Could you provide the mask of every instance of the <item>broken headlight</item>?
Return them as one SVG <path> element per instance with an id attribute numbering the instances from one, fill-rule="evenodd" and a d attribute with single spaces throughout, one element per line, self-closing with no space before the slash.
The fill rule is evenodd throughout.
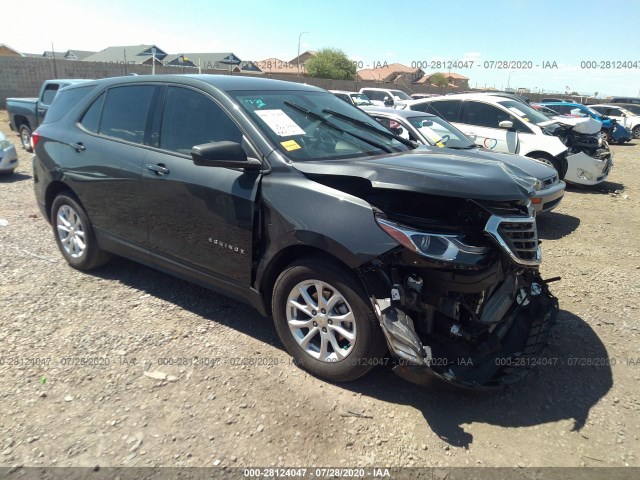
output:
<path id="1" fill-rule="evenodd" d="M 482 256 L 486 254 L 488 248 L 474 246 L 463 243 L 461 235 L 455 235 L 423 232 L 415 230 L 410 227 L 396 223 L 380 217 L 376 216 L 376 220 L 378 224 L 382 229 L 399 243 L 411 251 L 423 256 L 440 261 L 455 261 L 462 255 Z"/>

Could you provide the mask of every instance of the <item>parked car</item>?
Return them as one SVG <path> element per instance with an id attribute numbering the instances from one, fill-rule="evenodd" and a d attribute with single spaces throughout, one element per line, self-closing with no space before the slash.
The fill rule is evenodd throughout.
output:
<path id="1" fill-rule="evenodd" d="M 556 98 L 543 98 L 541 101 L 541 103 L 554 102 L 567 102 L 571 103 L 572 102 L 564 99 Z"/>
<path id="2" fill-rule="evenodd" d="M 6 175 L 7 174 L 12 174 L 18 166 L 18 158 L 16 150 L 12 142 L 0 131 L 0 174 Z"/>
<path id="3" fill-rule="evenodd" d="M 376 88 L 366 87 L 360 89 L 360 92 L 366 95 L 374 105 L 393 107 L 400 101 L 407 100 L 411 100 L 411 97 L 403 91 L 396 89 Z"/>
<path id="4" fill-rule="evenodd" d="M 450 148 L 456 150 L 460 158 L 472 157 L 482 159 L 499 160 L 522 171 L 526 175 L 536 179 L 535 191 L 531 201 L 537 214 L 550 211 L 557 207 L 562 199 L 566 185 L 559 178 L 558 174 L 554 168 L 543 162 L 518 155 L 496 153 L 475 144 L 473 139 L 468 137 L 455 127 L 443 119 L 434 115 L 411 110 L 402 110 L 379 107 L 364 107 L 363 110 L 393 132 L 409 140 L 417 142 L 422 145 L 444 148 Z"/>
<path id="5" fill-rule="evenodd" d="M 532 103 L 531 106 L 533 108 L 547 117 L 547 118 L 551 119 L 555 119 L 555 117 L 557 117 L 561 116 L 561 114 L 551 108 L 541 104 L 537 103 Z"/>
<path id="6" fill-rule="evenodd" d="M 430 98 L 436 96 L 441 96 L 437 94 L 419 93 L 414 93 L 410 95 L 411 99 L 415 99 Z"/>
<path id="7" fill-rule="evenodd" d="M 632 112 L 637 115 L 640 115 L 640 104 L 624 103 L 616 103 L 615 105 L 626 109 Z"/>
<path id="8" fill-rule="evenodd" d="M 585 117 L 590 117 L 598 121 L 602 124 L 602 131 L 605 137 L 608 142 L 616 142 L 621 144 L 625 142 L 630 141 L 633 137 L 631 132 L 622 125 L 618 124 L 615 120 L 605 116 L 588 106 L 579 103 L 559 102 L 541 104 L 556 111 L 562 115 L 587 118 Z"/>
<path id="9" fill-rule="evenodd" d="M 623 126 L 632 133 L 633 137 L 637 139 L 640 138 L 640 116 L 625 108 L 620 104 L 613 104 L 611 105 L 605 104 L 599 105 L 590 105 L 589 107 L 602 115 L 616 120 L 618 124 Z"/>
<path id="10" fill-rule="evenodd" d="M 32 148 L 30 139 L 32 131 L 36 129 L 43 120 L 49 108 L 59 89 L 72 84 L 87 81 L 82 79 L 58 79 L 58 80 L 46 80 L 41 87 L 38 98 L 7 98 L 6 105 L 11 130 L 19 133 L 22 146 L 26 151 L 31 152 Z"/>
<path id="11" fill-rule="evenodd" d="M 471 387 L 500 385 L 518 379 L 543 346 L 559 306 L 539 274 L 540 254 L 535 217 L 529 200 L 536 181 L 521 177 L 500 161 L 454 160 L 455 151 L 418 151 L 357 108 L 313 86 L 259 78 L 218 75 L 158 75 L 110 78 L 65 88 L 54 102 L 47 118 L 33 135 L 35 193 L 40 210 L 49 221 L 62 256 L 74 269 L 87 270 L 103 265 L 114 252 L 249 303 L 272 318 L 284 346 L 302 368 L 331 381 L 349 381 L 366 373 L 386 351 L 385 342 L 397 362 L 394 371 L 407 380 L 422 384 L 437 378 L 449 383 Z"/>
<path id="12" fill-rule="evenodd" d="M 565 182 L 587 185 L 599 184 L 606 179 L 612 166 L 611 152 L 598 133 L 600 126 L 589 125 L 587 130 L 574 124 L 560 124 L 558 120 L 551 120 L 524 103 L 508 98 L 490 95 L 476 94 L 460 94 L 447 97 L 402 102 L 398 107 L 434 114 L 448 121 L 484 147 L 497 152 L 518 154 L 543 161 L 554 167 Z"/>
<path id="13" fill-rule="evenodd" d="M 640 104 L 640 97 L 614 97 L 607 103 L 623 103 Z"/>
<path id="14" fill-rule="evenodd" d="M 369 106 L 373 105 L 367 96 L 363 94 L 358 92 L 354 92 L 337 90 L 328 90 L 337 97 L 345 101 L 358 107 L 363 106 Z"/>

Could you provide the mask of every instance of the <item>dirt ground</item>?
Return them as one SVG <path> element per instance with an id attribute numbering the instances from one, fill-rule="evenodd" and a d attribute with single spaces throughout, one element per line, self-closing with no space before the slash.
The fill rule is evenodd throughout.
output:
<path id="1" fill-rule="evenodd" d="M 519 466 L 640 466 L 640 348 L 638 322 L 640 291 L 640 141 L 612 147 L 616 162 L 608 181 L 593 189 L 569 188 L 558 210 L 538 218 L 543 247 L 543 278 L 562 276 L 552 287 L 562 309 L 546 356 L 548 364 L 533 371 L 525 380 L 501 392 L 483 395 L 423 389 L 400 380 L 384 365 L 357 382 L 335 385 L 313 378 L 293 365 L 277 338 L 272 323 L 247 306 L 118 257 L 105 267 L 89 274 L 70 269 L 59 254 L 49 225 L 41 216 L 34 200 L 31 156 L 18 147 L 21 162 L 16 175 L 0 178 L 0 466 L 335 466 Z M 18 137 L 9 130 L 5 111 L 0 111 L 0 129 L 18 146 Z"/>

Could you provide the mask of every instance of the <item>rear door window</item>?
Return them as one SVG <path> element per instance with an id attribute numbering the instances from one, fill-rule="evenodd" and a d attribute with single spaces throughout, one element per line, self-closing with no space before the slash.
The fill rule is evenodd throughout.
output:
<path id="1" fill-rule="evenodd" d="M 460 122 L 460 111 L 462 102 L 458 100 L 444 100 L 446 101 L 429 102 L 415 105 L 411 107 L 411 109 L 433 114 L 450 122 Z"/>
<path id="2" fill-rule="evenodd" d="M 492 128 L 500 128 L 498 124 L 502 121 L 512 121 L 513 119 L 510 114 L 492 105 L 473 101 L 469 101 L 466 103 L 465 114 L 465 123 L 478 126 Z"/>
<path id="3" fill-rule="evenodd" d="M 144 140 L 145 129 L 150 108 L 156 87 L 149 85 L 129 85 L 121 87 L 115 87 L 108 90 L 102 111 L 99 129 L 100 134 L 130 142 L 142 144 Z"/>

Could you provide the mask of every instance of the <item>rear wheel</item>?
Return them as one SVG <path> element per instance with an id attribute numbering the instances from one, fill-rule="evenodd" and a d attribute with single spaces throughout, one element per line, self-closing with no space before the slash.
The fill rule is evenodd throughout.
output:
<path id="1" fill-rule="evenodd" d="M 348 271 L 336 264 L 317 258 L 307 258 L 287 267 L 278 278 L 274 286 L 272 310 L 276 329 L 282 342 L 299 366 L 318 376 L 331 381 L 351 381 L 365 374 L 374 366 L 384 353 L 385 343 L 381 328 L 361 287 Z"/>
<path id="2" fill-rule="evenodd" d="M 32 132 L 29 126 L 25 124 L 22 124 L 19 129 L 20 139 L 23 147 L 28 153 L 33 151 L 31 144 L 31 136 Z"/>
<path id="3" fill-rule="evenodd" d="M 99 248 L 95 236 L 90 220 L 79 202 L 69 193 L 62 193 L 55 198 L 52 206 L 51 215 L 53 230 L 57 244 L 63 256 L 69 265 L 79 270 L 89 270 L 104 265 L 112 256 Z"/>

